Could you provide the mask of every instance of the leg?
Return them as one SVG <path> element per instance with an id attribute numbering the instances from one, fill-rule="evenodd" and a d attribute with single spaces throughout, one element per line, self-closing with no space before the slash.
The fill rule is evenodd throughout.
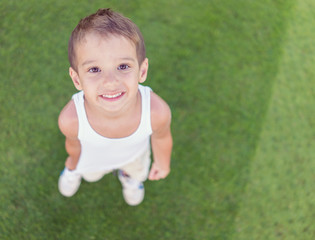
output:
<path id="1" fill-rule="evenodd" d="M 95 182 L 100 180 L 104 175 L 109 173 L 113 171 L 112 170 L 108 170 L 108 171 L 95 172 L 91 173 L 86 173 L 82 174 L 83 179 L 89 182 Z"/>
<path id="2" fill-rule="evenodd" d="M 118 172 L 118 177 L 122 185 L 123 189 L 123 196 L 127 204 L 134 206 L 139 205 L 143 201 L 145 192 L 143 183 L 147 178 L 149 172 L 150 160 L 150 150 L 143 154 L 140 158 L 131 163 L 127 164 L 127 165 L 122 167 Z"/>
<path id="3" fill-rule="evenodd" d="M 133 179 L 137 180 L 141 182 L 142 182 L 146 181 L 149 173 L 149 170 L 151 161 L 150 157 L 151 153 L 149 148 L 148 150 L 137 159 L 133 162 L 121 167 L 120 170 L 124 171 L 127 174 Z"/>

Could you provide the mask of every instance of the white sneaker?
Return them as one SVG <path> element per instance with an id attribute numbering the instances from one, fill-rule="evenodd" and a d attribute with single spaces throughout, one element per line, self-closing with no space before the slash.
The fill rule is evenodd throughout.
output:
<path id="1" fill-rule="evenodd" d="M 70 197 L 74 195 L 77 191 L 79 187 L 81 182 L 81 178 L 80 174 L 76 173 L 75 171 L 71 171 L 66 168 L 61 172 L 58 183 L 58 186 L 59 190 L 62 195 L 66 197 Z"/>
<path id="2" fill-rule="evenodd" d="M 123 196 L 125 200 L 128 205 L 134 206 L 138 205 L 143 201 L 145 192 L 143 183 L 131 178 L 127 175 L 121 170 L 119 170 L 118 173 L 118 177 L 121 183 L 123 188 L 122 193 L 123 191 Z"/>

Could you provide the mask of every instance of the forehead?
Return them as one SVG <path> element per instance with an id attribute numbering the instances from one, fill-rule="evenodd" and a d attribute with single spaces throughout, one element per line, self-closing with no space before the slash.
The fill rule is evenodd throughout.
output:
<path id="1" fill-rule="evenodd" d="M 75 48 L 78 64 L 83 61 L 86 61 L 88 57 L 93 59 L 109 58 L 113 59 L 122 58 L 132 58 L 137 60 L 136 46 L 132 41 L 124 37 L 119 35 L 115 35 L 111 34 L 106 36 L 104 35 L 93 33 L 88 33 L 77 43 Z"/>

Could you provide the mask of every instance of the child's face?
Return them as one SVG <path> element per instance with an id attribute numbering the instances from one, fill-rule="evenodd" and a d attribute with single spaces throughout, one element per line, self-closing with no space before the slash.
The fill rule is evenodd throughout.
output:
<path id="1" fill-rule="evenodd" d="M 108 112 L 116 112 L 129 108 L 130 104 L 134 104 L 137 98 L 138 88 L 138 83 L 142 83 L 146 80 L 148 65 L 147 59 L 139 66 L 137 58 L 136 49 L 133 43 L 127 39 L 121 36 L 112 35 L 105 38 L 96 34 L 90 33 L 76 46 L 76 53 L 77 73 L 74 69 L 70 68 L 70 74 L 75 86 L 79 90 L 84 90 L 85 98 L 89 105 L 99 108 Z"/>

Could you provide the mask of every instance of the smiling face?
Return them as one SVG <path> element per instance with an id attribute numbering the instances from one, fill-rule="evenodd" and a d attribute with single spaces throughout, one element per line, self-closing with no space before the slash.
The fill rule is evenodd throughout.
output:
<path id="1" fill-rule="evenodd" d="M 115 113 L 125 111 L 137 101 L 138 91 L 138 83 L 143 83 L 146 79 L 148 67 L 148 61 L 146 58 L 142 64 L 138 63 L 136 49 L 133 43 L 129 40 L 121 36 L 111 35 L 105 38 L 97 34 L 89 33 L 84 37 L 86 38 L 76 45 L 76 63 L 77 72 L 71 67 L 69 72 L 75 86 L 79 90 L 83 90 L 87 106 L 91 109 L 96 109 L 111 113 Z"/>

